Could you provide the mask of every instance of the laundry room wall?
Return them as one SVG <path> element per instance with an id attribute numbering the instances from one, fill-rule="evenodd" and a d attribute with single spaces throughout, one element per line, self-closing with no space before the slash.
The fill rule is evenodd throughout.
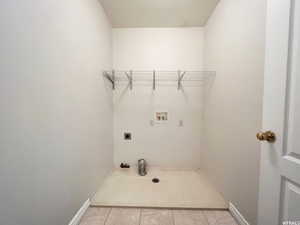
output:
<path id="1" fill-rule="evenodd" d="M 216 69 L 217 76 L 206 99 L 205 132 L 207 139 L 207 147 L 202 153 L 201 161 L 202 169 L 213 183 L 224 196 L 228 200 L 234 204 L 251 225 L 257 224 L 257 211 L 258 189 L 260 157 L 260 145 L 255 136 L 257 132 L 261 130 L 264 68 L 265 28 L 266 0 L 221 0 L 209 20 L 205 28 L 205 69 Z"/>
<path id="2" fill-rule="evenodd" d="M 157 81 L 157 90 L 152 90 L 151 76 L 149 73 L 144 76 L 150 79 L 142 84 L 135 82 L 131 91 L 126 82 L 117 85 L 114 94 L 114 156 L 115 166 L 119 166 L 120 162 L 127 162 L 134 166 L 139 158 L 145 158 L 149 165 L 172 168 L 199 168 L 200 153 L 203 149 L 202 137 L 203 133 L 203 83 L 199 82 L 184 83 L 182 90 L 177 90 L 177 73 L 170 74 L 166 77 L 158 75 L 157 79 L 165 78 L 174 80 L 169 82 Z M 165 70 L 170 71 L 183 70 L 195 71 L 203 69 L 203 28 L 118 28 L 113 30 L 113 67 L 117 70 Z M 164 123 L 157 123 L 151 124 L 156 111 L 168 111 L 168 121 Z M 132 132 L 132 140 L 124 140 L 124 132 Z M 132 76 L 137 79 L 143 74 L 136 73 Z"/>
<path id="3" fill-rule="evenodd" d="M 0 106 L 1 110 L 0 123 L 0 200 L 0 224 L 11 225 L 67 225 L 86 200 L 94 195 L 104 178 L 113 166 L 112 93 L 108 83 L 102 78 L 102 70 L 111 68 L 112 64 L 111 26 L 101 6 L 97 0 L 52 0 L 34 1 L 5 0 L 0 2 L 0 27 L 1 31 L 0 52 Z"/>

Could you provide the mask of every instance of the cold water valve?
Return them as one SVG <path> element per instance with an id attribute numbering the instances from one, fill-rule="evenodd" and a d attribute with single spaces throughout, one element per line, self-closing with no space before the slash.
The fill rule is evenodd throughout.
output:
<path id="1" fill-rule="evenodd" d="M 142 159 L 138 160 L 138 174 L 141 176 L 145 176 L 147 173 L 147 167 L 145 159 Z"/>

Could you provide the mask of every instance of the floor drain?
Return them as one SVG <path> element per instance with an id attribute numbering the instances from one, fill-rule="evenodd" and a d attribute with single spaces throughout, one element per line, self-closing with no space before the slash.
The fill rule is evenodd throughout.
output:
<path id="1" fill-rule="evenodd" d="M 157 178 L 153 178 L 152 181 L 154 183 L 159 183 L 160 180 Z"/>

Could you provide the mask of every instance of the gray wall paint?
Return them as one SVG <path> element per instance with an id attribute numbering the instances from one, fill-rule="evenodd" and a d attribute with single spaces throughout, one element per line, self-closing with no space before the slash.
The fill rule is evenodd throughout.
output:
<path id="1" fill-rule="evenodd" d="M 204 169 L 213 182 L 226 198 L 236 206 L 251 224 L 256 224 L 257 214 L 258 185 L 260 150 L 259 144 L 255 137 L 256 132 L 260 130 L 262 117 L 263 74 L 264 52 L 265 14 L 266 0 L 221 0 L 212 16 L 209 20 L 205 29 L 205 67 L 209 70 L 217 70 L 217 75 L 213 85 L 207 97 L 206 118 L 207 148 L 202 157 L 202 164 Z"/>
<path id="2" fill-rule="evenodd" d="M 95 0 L 50 0 L 36 1 L 2 0 L 0 4 L 0 27 L 1 31 L 0 52 L 0 106 L 1 110 L 0 125 L 0 224 L 11 225 L 67 225 L 76 212 L 84 202 L 95 193 L 103 178 L 112 167 L 113 162 L 112 119 L 112 94 L 108 84 L 104 81 L 101 75 L 102 69 L 111 69 L 111 28 L 99 3 Z"/>

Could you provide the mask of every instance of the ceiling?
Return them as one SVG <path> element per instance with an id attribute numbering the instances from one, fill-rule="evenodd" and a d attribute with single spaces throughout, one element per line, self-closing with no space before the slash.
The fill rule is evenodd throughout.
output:
<path id="1" fill-rule="evenodd" d="M 117 28 L 134 27 L 185 27 L 204 26 L 206 22 L 216 6 L 219 0 L 100 0 L 111 22 L 113 27 Z"/>

